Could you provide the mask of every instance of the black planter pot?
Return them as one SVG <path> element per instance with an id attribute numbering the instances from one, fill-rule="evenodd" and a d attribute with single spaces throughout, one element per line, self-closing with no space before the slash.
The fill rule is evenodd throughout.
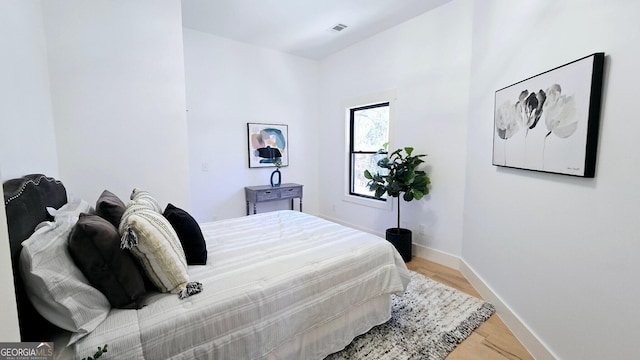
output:
<path id="1" fill-rule="evenodd" d="M 411 230 L 403 228 L 390 228 L 386 230 L 386 239 L 393 244 L 400 254 L 405 262 L 410 261 L 412 256 L 412 234 Z"/>

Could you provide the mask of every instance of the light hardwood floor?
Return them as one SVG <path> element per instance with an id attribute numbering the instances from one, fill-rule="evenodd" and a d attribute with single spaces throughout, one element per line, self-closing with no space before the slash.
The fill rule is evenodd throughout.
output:
<path id="1" fill-rule="evenodd" d="M 457 346 L 455 350 L 447 356 L 446 360 L 506 360 L 533 359 L 533 358 L 495 313 L 471 334 L 467 339 Z M 413 257 L 411 261 L 407 263 L 407 267 L 432 279 L 476 297 L 481 298 L 479 294 L 464 277 L 459 271 L 435 263 L 418 257 Z"/>

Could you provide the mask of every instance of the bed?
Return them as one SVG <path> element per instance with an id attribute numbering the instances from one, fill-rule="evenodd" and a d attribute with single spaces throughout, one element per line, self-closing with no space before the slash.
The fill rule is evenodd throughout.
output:
<path id="1" fill-rule="evenodd" d="M 378 237 L 299 212 L 286 210 L 200 224 L 208 255 L 207 264 L 188 266 L 188 276 L 202 284 L 203 292 L 182 300 L 174 294 L 150 292 L 143 297 L 144 306 L 138 309 L 111 309 L 95 328 L 82 336 L 58 329 L 42 318 L 30 303 L 17 267 L 22 242 L 30 237 L 39 222 L 52 220 L 46 207 L 61 208 L 67 201 L 66 190 L 61 182 L 40 173 L 6 181 L 4 190 L 22 341 L 43 341 L 56 339 L 55 346 L 59 358 L 81 358 L 93 354 L 98 346 L 109 344 L 108 358 L 163 359 L 320 359 L 345 347 L 356 337 L 390 318 L 390 294 L 402 294 L 409 280 L 409 273 L 401 257 L 390 243 Z M 65 346 L 69 338 L 76 337 L 73 345 Z"/>

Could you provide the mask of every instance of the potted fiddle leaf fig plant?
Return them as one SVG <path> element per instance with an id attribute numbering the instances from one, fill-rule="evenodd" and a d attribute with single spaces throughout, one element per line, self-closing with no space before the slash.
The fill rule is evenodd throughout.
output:
<path id="1" fill-rule="evenodd" d="M 398 149 L 378 161 L 377 166 L 385 170 L 373 174 L 367 169 L 364 173 L 365 178 L 369 180 L 367 184 L 369 190 L 374 192 L 374 197 L 381 198 L 385 193 L 392 197 L 398 198 L 397 211 L 397 227 L 386 229 L 386 239 L 396 247 L 406 262 L 411 260 L 411 230 L 400 227 L 400 195 L 406 201 L 419 200 L 429 193 L 430 179 L 426 172 L 417 168 L 424 162 L 421 158 L 427 155 L 413 155 L 414 147 L 406 147 Z M 379 154 L 386 152 L 387 143 L 382 150 L 378 150 Z"/>

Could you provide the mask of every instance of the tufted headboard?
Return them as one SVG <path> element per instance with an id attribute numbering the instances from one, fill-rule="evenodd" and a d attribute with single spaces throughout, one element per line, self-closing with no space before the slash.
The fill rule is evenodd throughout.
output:
<path id="1" fill-rule="evenodd" d="M 20 178 L 8 180 L 3 184 L 4 198 L 9 236 L 12 264 L 16 294 L 21 337 L 22 341 L 46 341 L 57 328 L 41 317 L 32 305 L 26 295 L 19 269 L 19 259 L 23 241 L 27 239 L 33 233 L 36 226 L 43 221 L 52 220 L 45 208 L 50 207 L 58 209 L 67 202 L 67 195 L 65 187 L 60 181 L 42 174 L 30 174 Z"/>

